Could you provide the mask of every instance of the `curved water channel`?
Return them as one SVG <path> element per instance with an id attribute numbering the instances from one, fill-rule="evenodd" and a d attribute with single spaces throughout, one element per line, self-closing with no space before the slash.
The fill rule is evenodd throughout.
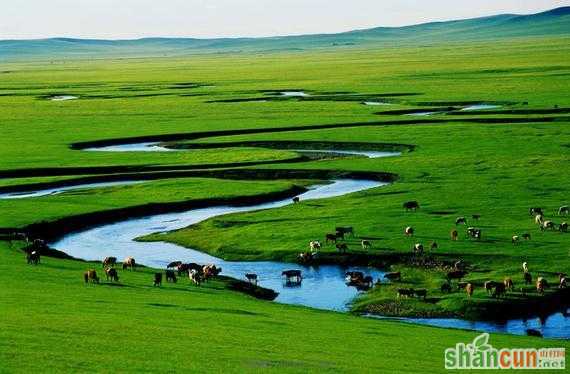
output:
<path id="1" fill-rule="evenodd" d="M 347 285 L 344 280 L 346 271 L 361 271 L 377 280 L 382 279 L 383 272 L 378 269 L 352 266 L 326 265 L 310 267 L 295 264 L 271 261 L 226 261 L 199 251 L 164 242 L 136 242 L 135 238 L 157 232 L 165 232 L 186 227 L 213 217 L 234 213 L 282 207 L 291 203 L 291 198 L 282 200 L 249 206 L 219 206 L 182 212 L 156 215 L 104 225 L 68 235 L 52 245 L 56 248 L 74 257 L 89 260 L 100 260 L 107 256 L 123 257 L 134 256 L 139 264 L 162 269 L 171 261 L 177 261 L 215 264 L 223 269 L 222 274 L 241 279 L 249 272 L 258 274 L 259 285 L 276 290 L 279 294 L 275 301 L 282 303 L 301 305 L 322 309 L 341 311 L 347 311 L 350 303 L 359 292 L 356 288 Z M 467 329 L 491 332 L 501 332 L 515 334 L 525 334 L 528 328 L 539 330 L 545 337 L 566 338 L 570 337 L 570 318 L 566 310 L 564 313 L 555 313 L 545 318 L 517 319 L 502 321 L 469 321 L 453 318 L 418 319 L 412 318 L 395 318 L 401 321 L 441 327 Z M 385 185 L 388 183 L 366 180 L 340 179 L 328 184 L 314 186 L 298 197 L 303 200 L 336 197 Z M 173 151 L 153 143 L 138 143 L 95 148 L 89 150 L 108 151 Z M 303 273 L 303 281 L 299 287 L 290 287 L 283 283 L 281 272 L 288 269 L 300 269 Z M 342 151 L 328 151 L 336 153 L 350 153 L 366 156 L 372 158 L 396 155 L 390 152 Z M 317 150 L 305 150 L 309 152 L 321 152 Z"/>

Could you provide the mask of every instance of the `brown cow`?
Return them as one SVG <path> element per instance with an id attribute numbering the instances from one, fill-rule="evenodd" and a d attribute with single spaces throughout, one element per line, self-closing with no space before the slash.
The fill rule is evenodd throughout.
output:
<path id="1" fill-rule="evenodd" d="M 508 278 L 505 278 L 503 284 L 504 282 L 505 289 L 509 291 L 512 291 L 514 287 L 513 281 L 510 277 L 506 277 Z"/>
<path id="2" fill-rule="evenodd" d="M 500 297 L 504 297 L 506 293 L 505 285 L 501 283 L 495 283 L 495 287 L 493 295 L 493 297 L 499 298 Z"/>
<path id="3" fill-rule="evenodd" d="M 453 229 L 450 234 L 451 240 L 454 241 L 458 240 L 458 231 L 455 229 Z"/>
<path id="4" fill-rule="evenodd" d="M 118 274 L 116 269 L 111 267 L 106 267 L 105 269 L 105 273 L 107 281 L 111 280 L 113 282 L 118 282 L 119 280 Z"/>
<path id="5" fill-rule="evenodd" d="M 472 283 L 468 283 L 465 288 L 467 295 L 470 299 L 473 294 L 474 290 L 474 285 Z"/>
<path id="6" fill-rule="evenodd" d="M 156 287 L 156 286 L 160 287 L 162 284 L 162 273 L 155 273 L 154 275 L 153 286 Z"/>
<path id="7" fill-rule="evenodd" d="M 122 265 L 123 270 L 127 269 L 128 268 L 131 270 L 135 270 L 136 264 L 136 262 L 134 258 L 129 256 L 130 257 L 125 258 Z"/>
<path id="8" fill-rule="evenodd" d="M 102 267 L 105 268 L 112 267 L 116 264 L 117 258 L 115 257 L 105 257 L 102 263 Z"/>
<path id="9" fill-rule="evenodd" d="M 84 281 L 85 283 L 89 283 L 90 281 L 93 283 L 99 283 L 99 279 L 97 275 L 96 270 L 92 269 L 88 270 L 84 273 Z"/>

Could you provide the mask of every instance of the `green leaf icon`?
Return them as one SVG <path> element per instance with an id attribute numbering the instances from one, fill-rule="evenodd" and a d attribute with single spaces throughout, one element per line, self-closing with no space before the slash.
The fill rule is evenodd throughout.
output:
<path id="1" fill-rule="evenodd" d="M 473 345 L 475 348 L 475 350 L 481 349 L 481 347 L 486 346 L 489 339 L 489 335 L 488 333 L 484 333 L 477 337 L 473 340 Z"/>

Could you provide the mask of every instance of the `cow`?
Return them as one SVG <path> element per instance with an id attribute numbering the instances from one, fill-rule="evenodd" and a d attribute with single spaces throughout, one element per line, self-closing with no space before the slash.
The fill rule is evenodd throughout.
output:
<path id="1" fill-rule="evenodd" d="M 568 230 L 568 223 L 566 222 L 562 222 L 559 226 L 559 231 L 562 232 L 567 232 Z"/>
<path id="2" fill-rule="evenodd" d="M 321 248 L 321 244 L 319 241 L 315 240 L 309 242 L 309 247 L 312 253 L 313 252 L 318 252 Z"/>
<path id="3" fill-rule="evenodd" d="M 364 276 L 363 272 L 357 271 L 353 271 L 345 273 L 345 280 L 350 283 L 359 283 L 363 282 L 364 278 Z"/>
<path id="4" fill-rule="evenodd" d="M 438 249 L 439 247 L 438 248 L 438 243 L 435 241 L 433 241 L 430 245 L 430 251 L 433 251 Z"/>
<path id="5" fill-rule="evenodd" d="M 361 246 L 363 250 L 367 250 L 373 247 L 372 246 L 372 245 L 370 241 L 368 240 L 362 240 L 361 242 Z"/>
<path id="6" fill-rule="evenodd" d="M 491 294 L 498 283 L 499 282 L 491 281 L 487 281 L 485 282 L 484 283 L 484 289 L 486 290 L 487 294 Z"/>
<path id="7" fill-rule="evenodd" d="M 165 277 L 167 282 L 177 283 L 177 277 L 174 271 L 169 269 L 165 271 Z"/>
<path id="8" fill-rule="evenodd" d="M 36 265 L 38 265 L 40 262 L 40 255 L 39 251 L 34 250 L 26 254 L 26 256 L 27 264 Z"/>
<path id="9" fill-rule="evenodd" d="M 414 235 L 414 231 L 413 227 L 409 226 L 405 228 L 404 232 L 405 236 L 409 237 Z"/>
<path id="10" fill-rule="evenodd" d="M 246 272 L 245 277 L 248 281 L 250 283 L 257 285 L 258 279 L 258 278 L 257 274 L 251 273 L 247 273 Z"/>
<path id="11" fill-rule="evenodd" d="M 531 240 L 531 234 L 529 233 L 523 233 L 522 236 L 523 239 L 526 240 Z"/>
<path id="12" fill-rule="evenodd" d="M 509 277 L 508 277 L 504 279 L 503 283 L 505 287 L 506 290 L 511 291 L 512 291 L 514 287 L 513 280 Z"/>
<path id="13" fill-rule="evenodd" d="M 162 273 L 154 273 L 153 286 L 154 287 L 160 287 L 162 284 Z"/>
<path id="14" fill-rule="evenodd" d="M 506 294 L 506 289 L 504 284 L 502 283 L 495 283 L 495 286 L 494 291 L 492 296 L 495 298 L 497 298 L 504 297 Z"/>
<path id="15" fill-rule="evenodd" d="M 476 228 L 472 227 L 469 227 L 467 231 L 467 233 L 468 237 L 473 238 L 477 240 L 480 240 L 481 238 L 481 229 Z"/>
<path id="16" fill-rule="evenodd" d="M 413 288 L 401 288 L 397 289 L 397 298 L 404 297 L 408 298 L 406 297 L 412 296 L 414 295 L 414 291 Z"/>
<path id="17" fill-rule="evenodd" d="M 117 258 L 115 257 L 105 257 L 102 263 L 102 266 L 103 268 L 114 267 L 117 261 Z"/>
<path id="18" fill-rule="evenodd" d="M 536 289 L 539 294 L 544 294 L 544 290 L 549 287 L 548 283 L 546 279 L 542 277 L 538 277 L 536 283 Z"/>
<path id="19" fill-rule="evenodd" d="M 285 278 L 286 283 L 300 283 L 302 280 L 302 275 L 301 270 L 286 270 L 282 271 L 282 277 L 286 277 Z"/>
<path id="20" fill-rule="evenodd" d="M 348 249 L 348 247 L 346 243 L 338 243 L 340 244 L 336 244 L 336 246 L 337 250 L 341 253 L 346 253 Z"/>
<path id="21" fill-rule="evenodd" d="M 458 231 L 455 229 L 453 229 L 450 234 L 451 240 L 453 241 L 457 241 L 458 239 Z"/>
<path id="22" fill-rule="evenodd" d="M 515 245 L 519 242 L 520 238 L 518 235 L 513 235 L 511 241 L 513 245 Z"/>
<path id="23" fill-rule="evenodd" d="M 135 270 L 136 266 L 136 262 L 134 258 L 129 256 L 130 257 L 125 258 L 124 262 L 123 260 L 122 266 L 123 270 L 129 268 L 129 270 Z"/>
<path id="24" fill-rule="evenodd" d="M 559 289 L 562 289 L 567 287 L 567 275 L 565 274 L 560 274 L 559 279 Z"/>
<path id="25" fill-rule="evenodd" d="M 558 215 L 560 216 L 564 215 L 568 215 L 570 211 L 570 209 L 568 205 L 564 205 L 566 206 L 561 206 L 558 211 Z"/>
<path id="26" fill-rule="evenodd" d="M 384 278 L 391 280 L 394 280 L 401 281 L 401 272 L 389 272 L 391 273 L 386 273 L 384 276 Z"/>
<path id="27" fill-rule="evenodd" d="M 182 263 L 184 264 L 180 264 L 177 268 L 178 276 L 180 276 L 187 275 L 190 270 L 196 270 L 200 272 L 201 272 L 203 267 L 200 265 L 196 263 Z"/>
<path id="28" fill-rule="evenodd" d="M 458 270 L 453 270 L 455 271 L 451 271 L 446 274 L 446 278 L 450 281 L 453 279 L 457 279 L 460 280 L 465 277 L 466 274 L 467 276 L 467 272 L 466 271 Z"/>
<path id="29" fill-rule="evenodd" d="M 462 216 L 463 217 L 460 217 L 456 218 L 455 225 L 463 224 L 463 225 L 467 224 L 467 222 L 466 218 Z"/>
<path id="30" fill-rule="evenodd" d="M 335 230 L 337 233 L 341 233 L 344 235 L 349 235 L 349 233 L 351 237 L 354 237 L 354 228 L 351 226 L 347 226 L 343 227 L 336 227 Z"/>
<path id="31" fill-rule="evenodd" d="M 325 243 L 328 244 L 329 242 L 334 243 L 338 242 L 337 241 L 337 236 L 336 234 L 328 233 L 325 237 Z"/>
<path id="32" fill-rule="evenodd" d="M 99 284 L 99 279 L 97 275 L 96 270 L 92 269 L 88 270 L 84 273 L 84 281 L 86 284 L 90 282 Z"/>
<path id="33" fill-rule="evenodd" d="M 422 255 L 424 250 L 423 244 L 419 243 L 416 243 L 413 247 L 412 249 L 415 254 Z"/>
<path id="34" fill-rule="evenodd" d="M 541 231 L 549 230 L 553 230 L 555 229 L 555 225 L 554 222 L 547 220 L 548 221 L 544 221 L 540 227 Z"/>
<path id="35" fill-rule="evenodd" d="M 210 278 L 216 277 L 221 271 L 222 269 L 217 267 L 213 264 L 209 264 L 202 267 L 202 272 L 204 280 L 208 280 Z"/>
<path id="36" fill-rule="evenodd" d="M 528 263 L 527 262 L 523 262 L 522 267 L 524 273 L 528 273 L 529 271 L 528 267 Z"/>
<path id="37" fill-rule="evenodd" d="M 544 216 L 541 214 L 535 216 L 535 224 L 540 225 L 538 226 L 542 226 L 542 225 L 544 221 Z"/>
<path id="38" fill-rule="evenodd" d="M 293 197 L 292 200 L 293 203 L 296 204 L 300 202 L 300 197 L 296 196 L 297 197 Z"/>
<path id="39" fill-rule="evenodd" d="M 170 262 L 167 266 L 167 269 L 172 269 L 176 268 L 181 265 L 182 265 L 182 261 L 172 261 L 174 262 Z"/>
<path id="40" fill-rule="evenodd" d="M 423 298 L 425 300 L 427 296 L 427 290 L 425 289 L 414 289 L 413 292 L 414 296 L 418 297 L 419 298 Z"/>
<path id="41" fill-rule="evenodd" d="M 403 204 L 403 209 L 404 207 L 406 211 L 411 211 L 409 210 L 415 211 L 420 208 L 419 203 L 416 201 L 408 201 L 404 203 Z"/>
<path id="42" fill-rule="evenodd" d="M 480 214 L 473 214 L 472 217 L 473 220 L 478 221 L 480 218 L 481 217 Z"/>
<path id="43" fill-rule="evenodd" d="M 532 207 L 534 208 L 529 208 L 529 215 L 534 216 L 543 215 L 543 211 L 542 208 L 538 207 Z"/>
<path id="44" fill-rule="evenodd" d="M 472 283 L 468 283 L 465 288 L 466 293 L 469 299 L 473 295 L 474 289 L 474 285 Z"/>
<path id="45" fill-rule="evenodd" d="M 196 269 L 191 269 L 188 273 L 189 278 L 196 286 L 200 286 L 202 280 L 202 276 L 200 272 Z"/>
<path id="46" fill-rule="evenodd" d="M 106 267 L 105 269 L 105 273 L 107 281 L 116 282 L 120 281 L 119 280 L 118 274 L 116 269 L 111 267 Z"/>
<path id="47" fill-rule="evenodd" d="M 525 284 L 526 285 L 532 284 L 532 277 L 530 273 L 528 272 L 524 272 L 523 276 Z"/>

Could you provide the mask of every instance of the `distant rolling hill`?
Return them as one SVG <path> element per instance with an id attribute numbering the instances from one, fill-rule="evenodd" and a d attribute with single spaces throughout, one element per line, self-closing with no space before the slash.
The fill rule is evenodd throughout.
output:
<path id="1" fill-rule="evenodd" d="M 131 57 L 144 56 L 179 56 L 200 53 L 263 52 L 304 50 L 345 46 L 360 46 L 438 43 L 452 41 L 484 40 L 502 38 L 559 35 L 570 35 L 570 7 L 563 7 L 540 13 L 527 15 L 507 14 L 455 21 L 435 22 L 403 27 L 382 27 L 332 34 L 254 38 L 226 38 L 206 39 L 184 38 L 146 38 L 134 40 L 101 40 L 58 38 L 35 40 L 0 40 L 0 61 L 5 60 L 36 58 L 42 59 L 61 58 Z"/>

